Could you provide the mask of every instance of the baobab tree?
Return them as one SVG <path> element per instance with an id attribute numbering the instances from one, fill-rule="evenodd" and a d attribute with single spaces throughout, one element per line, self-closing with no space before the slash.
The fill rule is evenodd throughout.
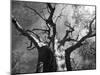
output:
<path id="1" fill-rule="evenodd" d="M 38 68 L 39 68 L 40 65 L 39 65 L 41 61 L 43 64 L 43 72 L 52 72 L 56 70 L 57 69 L 54 69 L 52 61 L 53 63 L 54 59 L 53 61 L 54 57 L 53 53 L 47 45 L 41 42 L 31 34 L 28 32 L 30 32 L 36 35 L 37 36 L 39 35 L 37 35 L 31 31 L 29 30 L 24 30 L 19 24 L 13 16 L 12 21 L 15 25 L 16 29 L 21 32 L 22 35 L 27 37 L 31 42 L 29 47 L 26 48 L 30 49 L 30 47 L 31 49 L 33 42 L 38 51 L 39 58 L 38 59 L 37 72 L 40 72 Z M 32 49 L 33 49 L 33 48 L 32 47 Z"/>
<path id="2" fill-rule="evenodd" d="M 43 3 L 44 5 L 44 9 L 43 7 L 41 12 L 40 12 L 33 8 L 29 6 L 24 4 L 23 6 L 24 8 L 33 12 L 40 17 L 46 27 L 45 29 L 38 28 L 34 28 L 26 30 L 20 25 L 15 17 L 12 17 L 12 21 L 14 24 L 16 28 L 21 34 L 22 35 L 26 37 L 30 40 L 30 46 L 27 47 L 28 50 L 34 50 L 33 43 L 36 48 L 37 48 L 39 55 L 38 61 L 37 72 L 41 72 L 39 71 L 39 67 L 42 65 L 40 63 L 44 64 L 43 65 L 43 72 L 49 72 L 62 71 L 66 70 L 68 71 L 72 71 L 71 59 L 70 57 L 72 52 L 78 48 L 79 48 L 84 45 L 85 41 L 89 38 L 97 36 L 96 35 L 95 24 L 95 20 L 96 18 L 95 11 L 93 15 L 88 15 L 89 17 L 87 18 L 83 16 L 85 14 L 80 14 L 78 9 L 80 8 L 77 7 L 81 7 L 85 8 L 85 6 L 69 5 L 69 6 L 65 4 L 59 4 Z M 65 33 L 62 37 L 62 39 L 59 39 L 59 32 L 57 30 L 58 25 L 63 26 L 65 26 L 65 30 L 64 28 Z M 50 41 L 45 40 L 45 42 L 41 40 L 41 38 L 36 32 L 35 34 L 36 30 L 38 33 L 38 31 L 42 33 L 47 35 L 46 38 Z M 73 23 L 70 21 L 68 20 L 73 20 L 72 18 L 73 15 L 75 22 Z M 60 20 L 64 20 L 64 24 L 57 24 L 60 23 Z M 70 46 L 66 47 L 66 42 L 71 44 Z M 68 10 L 69 8 L 74 10 L 71 10 L 73 12 L 71 12 Z M 67 19 L 63 17 L 66 17 L 68 14 Z M 77 8 L 77 11 L 74 11 L 76 10 Z M 70 18 L 71 16 L 71 19 L 68 19 Z M 69 13 L 68 13 L 66 12 L 70 12 Z M 46 10 L 46 14 L 45 12 Z"/>
<path id="3" fill-rule="evenodd" d="M 54 11 L 55 8 L 52 8 L 51 4 L 47 3 L 47 5 L 49 9 L 48 10 L 50 11 L 50 15 L 48 19 L 44 19 L 37 11 L 27 6 L 23 6 L 32 10 L 37 14 L 45 21 L 48 28 L 48 30 L 38 29 L 32 29 L 32 31 L 31 30 L 27 30 L 23 29 L 23 27 L 17 22 L 16 18 L 12 17 L 12 21 L 14 24 L 16 28 L 19 32 L 21 32 L 22 35 L 27 37 L 31 42 L 29 47 L 26 47 L 30 49 L 30 47 L 31 49 L 33 42 L 35 46 L 38 50 L 39 57 L 38 60 L 39 63 L 38 64 L 41 62 L 43 62 L 43 72 L 51 72 L 56 71 L 56 61 L 54 55 L 53 51 L 54 52 L 53 48 L 54 50 L 54 38 L 56 34 L 56 30 L 55 25 L 52 20 L 52 18 Z M 33 32 L 33 31 L 37 31 L 35 30 L 42 31 L 48 33 L 48 38 L 50 39 L 50 43 L 49 41 L 48 46 L 44 46 L 47 45 L 47 44 L 42 43 L 39 36 Z M 53 29 L 53 33 L 50 37 L 50 31 L 51 27 Z M 52 47 L 50 50 L 49 46 L 52 42 Z M 37 38 L 36 38 L 30 34 L 30 33 L 34 34 Z M 37 68 L 37 73 L 38 71 L 38 66 Z"/>

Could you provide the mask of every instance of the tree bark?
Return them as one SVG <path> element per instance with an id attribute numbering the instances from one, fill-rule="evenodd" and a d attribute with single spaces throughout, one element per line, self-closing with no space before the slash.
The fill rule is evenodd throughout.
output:
<path id="1" fill-rule="evenodd" d="M 70 58 L 70 54 L 72 54 L 68 51 L 65 51 L 65 60 L 67 71 L 72 71 L 71 63 Z"/>
<path id="2" fill-rule="evenodd" d="M 53 53 L 49 47 L 48 46 L 44 46 L 38 49 L 38 51 L 39 55 L 38 53 L 39 57 L 38 60 L 39 58 L 38 63 L 40 62 L 43 62 L 43 72 L 55 72 L 57 67 L 56 68 L 55 61 L 55 57 Z M 38 73 L 38 70 L 37 71 Z"/>

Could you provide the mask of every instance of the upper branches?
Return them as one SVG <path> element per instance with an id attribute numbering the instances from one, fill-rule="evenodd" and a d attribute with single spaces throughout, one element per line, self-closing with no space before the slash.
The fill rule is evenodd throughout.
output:
<path id="1" fill-rule="evenodd" d="M 66 30 L 65 36 L 64 36 L 62 40 L 58 41 L 60 43 L 59 47 L 62 45 L 64 45 L 66 41 L 77 41 L 77 39 L 72 39 L 69 35 L 71 32 L 71 35 L 74 30 L 74 27 L 70 27 L 72 26 L 69 24 L 65 24 L 66 27 L 70 29 Z"/>
<path id="2" fill-rule="evenodd" d="M 22 26 L 17 22 L 16 18 L 12 17 L 12 23 L 14 23 L 14 24 L 16 28 L 23 36 L 26 36 L 31 42 L 30 48 L 32 46 L 32 43 L 34 43 L 35 47 L 39 48 L 39 43 L 41 42 L 39 41 L 39 36 L 33 32 L 29 30 L 26 30 L 22 28 Z M 35 38 L 32 34 L 34 34 L 37 38 Z M 31 32 L 32 34 L 29 33 Z M 38 38 L 38 39 L 37 39 Z"/>
<path id="3" fill-rule="evenodd" d="M 37 11 L 33 8 L 26 5 L 23 6 L 33 11 L 42 19 L 47 23 L 45 24 L 49 24 L 50 26 L 54 26 L 56 24 L 54 24 L 52 19 L 55 9 L 55 7 L 51 7 L 53 6 L 49 3 L 45 4 L 47 5 L 47 9 L 49 10 L 49 17 L 46 19 Z"/>
<path id="4" fill-rule="evenodd" d="M 93 22 L 95 21 L 96 17 L 95 17 L 90 21 L 89 26 L 89 33 L 88 31 L 87 35 L 83 36 L 78 42 L 77 40 L 77 43 L 67 49 L 66 52 L 70 52 L 69 53 L 76 49 L 77 48 L 78 48 L 83 45 L 83 42 L 87 39 L 91 37 L 96 36 L 96 33 L 93 33 L 92 28 Z"/>
<path id="5" fill-rule="evenodd" d="M 54 31 L 55 30 L 56 26 L 55 28 L 56 24 L 55 24 L 52 19 L 55 9 L 55 7 L 51 7 L 53 6 L 49 3 L 45 4 L 47 5 L 47 10 L 49 11 L 49 15 L 47 19 L 45 18 L 37 11 L 35 9 L 25 5 L 24 7 L 25 7 L 35 12 L 40 18 L 44 20 L 48 28 L 48 30 L 38 29 L 32 29 L 35 30 L 40 30 L 46 32 L 48 32 L 49 36 L 50 34 L 51 28 L 52 26 Z M 54 33 L 56 32 L 52 32 Z"/>
<path id="6" fill-rule="evenodd" d="M 43 18 L 40 14 L 41 13 L 37 13 L 39 12 L 34 9 L 30 7 L 25 5 L 24 7 L 28 8 L 36 13 L 39 17 L 45 21 L 47 20 Z"/>
<path id="7" fill-rule="evenodd" d="M 92 20 L 91 22 L 90 20 L 89 27 L 89 33 L 87 34 L 90 38 L 91 37 L 96 35 L 96 33 L 93 34 L 92 28 L 93 30 L 92 26 L 94 21 L 95 21 L 96 17 L 96 15 Z"/>
<path id="8" fill-rule="evenodd" d="M 54 9 L 50 3 L 47 3 L 47 7 L 49 8 L 50 12 L 54 11 L 55 10 L 55 6 Z"/>

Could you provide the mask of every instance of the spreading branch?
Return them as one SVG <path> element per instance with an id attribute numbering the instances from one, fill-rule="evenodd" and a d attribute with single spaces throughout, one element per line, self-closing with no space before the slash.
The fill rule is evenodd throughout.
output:
<path id="1" fill-rule="evenodd" d="M 78 48 L 83 45 L 83 42 L 87 39 L 91 37 L 97 36 L 96 35 L 96 33 L 92 34 L 93 32 L 92 31 L 92 27 L 91 27 L 93 23 L 96 18 L 94 17 L 90 23 L 89 26 L 89 30 L 88 34 L 83 37 L 78 41 L 77 42 L 76 44 L 68 48 L 67 47 L 66 53 L 70 53 L 74 50 Z"/>
<path id="2" fill-rule="evenodd" d="M 16 28 L 22 35 L 27 37 L 31 42 L 32 40 L 32 44 L 33 42 L 34 44 L 38 49 L 39 47 L 38 42 L 35 40 L 39 40 L 37 39 L 32 35 L 29 33 L 27 32 L 30 30 L 27 30 L 23 29 L 21 25 L 17 22 L 16 18 L 12 17 L 12 24 L 13 22 Z"/>
<path id="3" fill-rule="evenodd" d="M 59 47 L 62 45 L 64 45 L 66 41 L 72 41 L 77 42 L 77 39 L 71 39 L 73 38 L 69 37 L 69 34 L 73 32 L 74 31 L 74 27 L 71 27 L 69 23 L 69 25 L 65 24 L 69 29 L 70 30 L 66 30 L 66 33 L 62 40 L 58 41 L 60 43 Z"/>

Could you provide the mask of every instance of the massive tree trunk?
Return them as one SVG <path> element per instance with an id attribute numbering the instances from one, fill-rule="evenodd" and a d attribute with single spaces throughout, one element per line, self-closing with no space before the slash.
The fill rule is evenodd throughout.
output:
<path id="1" fill-rule="evenodd" d="M 53 64 L 55 64 L 55 57 L 53 53 L 49 47 L 47 46 L 43 46 L 42 48 L 41 46 L 38 50 L 39 59 L 38 57 L 38 63 L 43 62 L 43 72 L 55 72 L 56 71 L 56 67 L 54 66 L 57 66 Z M 40 72 L 38 70 L 37 68 L 37 72 Z"/>

